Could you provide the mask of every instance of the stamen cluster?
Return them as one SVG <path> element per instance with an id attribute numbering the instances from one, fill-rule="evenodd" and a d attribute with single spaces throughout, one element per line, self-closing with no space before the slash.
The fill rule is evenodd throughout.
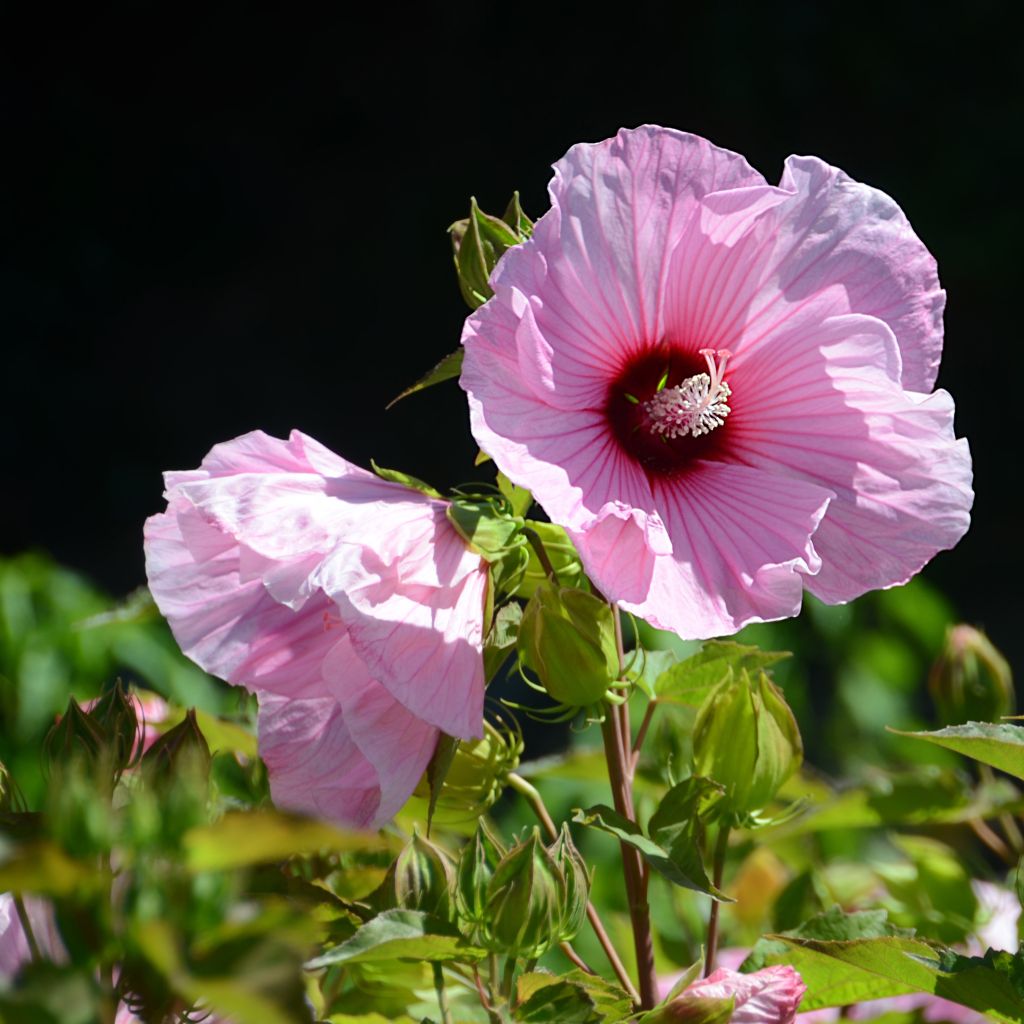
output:
<path id="1" fill-rule="evenodd" d="M 726 364 L 730 354 L 727 350 L 700 349 L 709 366 L 709 373 L 699 373 L 684 380 L 674 387 L 659 391 L 643 405 L 650 420 L 650 431 L 668 440 L 683 436 L 699 437 L 721 426 L 731 410 L 727 402 L 732 392 L 728 383 L 723 379 Z"/>

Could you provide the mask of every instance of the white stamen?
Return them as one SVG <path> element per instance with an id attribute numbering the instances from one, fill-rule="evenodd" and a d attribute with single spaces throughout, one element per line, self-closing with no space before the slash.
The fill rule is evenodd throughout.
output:
<path id="1" fill-rule="evenodd" d="M 668 440 L 687 435 L 699 437 L 721 426 L 731 410 L 727 400 L 731 394 L 731 389 L 724 379 L 725 368 L 731 354 L 728 350 L 700 349 L 700 353 L 705 357 L 710 372 L 691 376 L 672 388 L 659 391 L 643 405 L 650 420 L 650 430 Z"/>

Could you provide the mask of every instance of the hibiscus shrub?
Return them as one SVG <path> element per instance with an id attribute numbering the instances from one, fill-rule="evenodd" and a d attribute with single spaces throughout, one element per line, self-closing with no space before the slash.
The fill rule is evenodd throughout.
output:
<path id="1" fill-rule="evenodd" d="M 1024 728 L 1002 720 L 1015 710 L 1011 670 L 981 632 L 953 623 L 949 604 L 913 575 L 966 532 L 972 498 L 969 449 L 953 432 L 951 397 L 935 391 L 944 299 L 932 258 L 892 199 L 813 158 L 792 158 L 773 187 L 740 157 L 689 134 L 648 126 L 571 150 L 555 167 L 550 210 L 534 224 L 514 198 L 500 218 L 477 207 L 450 229 L 460 290 L 471 310 L 461 346 L 399 397 L 462 375 L 481 478 L 446 495 L 397 470 L 359 468 L 297 430 L 284 440 L 256 431 L 215 446 L 196 469 L 166 474 L 166 507 L 144 525 L 149 592 L 112 611 L 77 578 L 32 559 L 0 565 L 0 673 L 3 719 L 0 822 L 0 1018 L 13 1021 L 454 1022 L 780 1022 L 811 1011 L 830 1017 L 1024 1021 L 1024 963 L 1017 952 Z M 172 653 L 158 609 L 188 661 Z"/>

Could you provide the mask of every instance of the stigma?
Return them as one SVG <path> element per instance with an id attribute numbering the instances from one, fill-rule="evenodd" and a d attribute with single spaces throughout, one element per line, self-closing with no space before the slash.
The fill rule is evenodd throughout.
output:
<path id="1" fill-rule="evenodd" d="M 728 349 L 699 349 L 707 364 L 709 370 L 687 378 L 674 387 L 658 390 L 644 405 L 650 431 L 666 440 L 686 436 L 699 437 L 721 426 L 731 411 L 727 402 L 732 392 L 724 378 L 727 361 L 732 354 Z"/>

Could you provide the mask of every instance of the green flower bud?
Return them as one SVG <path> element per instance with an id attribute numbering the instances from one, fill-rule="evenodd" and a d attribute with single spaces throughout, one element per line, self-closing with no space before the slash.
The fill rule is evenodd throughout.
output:
<path id="1" fill-rule="evenodd" d="M 724 787 L 726 795 L 718 805 L 724 811 L 741 816 L 760 810 L 772 800 L 780 787 L 800 766 L 804 752 L 796 720 L 781 694 L 763 671 L 753 681 L 744 669 L 738 679 L 726 679 L 711 691 L 698 711 L 693 730 L 693 774 L 711 779 Z"/>
<path id="2" fill-rule="evenodd" d="M 961 724 L 968 721 L 990 722 L 1013 713 L 1015 700 L 1012 672 L 1008 662 L 982 632 L 968 625 L 960 624 L 948 630 L 943 651 L 933 665 L 929 677 L 929 688 L 942 725 Z"/>
<path id="3" fill-rule="evenodd" d="M 558 941 L 564 895 L 564 881 L 560 871 L 541 841 L 539 831 L 535 827 L 529 838 L 513 847 L 500 861 L 488 885 L 486 914 L 483 927 L 483 941 L 492 951 L 516 957 L 537 958 Z"/>
<path id="4" fill-rule="evenodd" d="M 43 740 L 43 752 L 45 760 L 50 767 L 66 767 L 71 761 L 80 760 L 93 765 L 98 762 L 106 746 L 104 735 L 99 724 L 83 710 L 74 697 L 70 697 L 65 713 L 50 729 Z"/>
<path id="5" fill-rule="evenodd" d="M 467 931 L 471 936 L 480 928 L 485 918 L 487 907 L 487 890 L 495 871 L 505 852 L 498 840 L 491 834 L 481 818 L 472 839 L 463 847 L 457 869 L 456 894 L 459 916 L 468 926 Z"/>
<path id="6" fill-rule="evenodd" d="M 585 921 L 590 889 L 590 877 L 584 861 L 573 841 L 567 825 L 563 823 L 559 838 L 547 849 L 562 875 L 563 883 L 563 896 L 562 915 L 558 937 L 560 941 L 569 941 L 575 937 Z"/>
<path id="7" fill-rule="evenodd" d="M 522 533 L 523 519 L 510 514 L 504 499 L 466 496 L 453 499 L 447 507 L 447 517 L 459 534 L 489 565 L 491 578 L 495 591 L 500 594 L 513 593 L 525 572 L 530 559 L 526 537 Z"/>
<path id="8" fill-rule="evenodd" d="M 524 612 L 519 632 L 518 647 L 521 662 L 537 676 L 547 693 L 558 703 L 569 706 L 586 706 L 601 700 L 619 674 L 619 661 L 616 642 L 614 612 L 607 603 L 584 591 L 560 586 L 548 581 L 537 586 Z"/>
<path id="9" fill-rule="evenodd" d="M 115 771 L 119 774 L 132 763 L 139 743 L 139 725 L 135 702 L 125 690 L 122 682 L 119 678 L 112 689 L 107 690 L 89 711 L 89 716 L 99 727 L 112 758 Z"/>
<path id="10" fill-rule="evenodd" d="M 390 871 L 386 884 L 393 893 L 393 906 L 420 911 L 445 920 L 454 920 L 455 910 L 451 895 L 455 886 L 455 867 L 449 855 L 414 830 L 413 837 L 400 853 Z"/>
<path id="11" fill-rule="evenodd" d="M 460 742 L 445 776 L 436 802 L 435 819 L 449 822 L 470 820 L 479 817 L 495 804 L 504 790 L 509 774 L 517 769 L 523 749 L 522 736 L 520 730 L 499 719 L 495 725 L 485 719 L 483 739 Z M 425 776 L 415 791 L 417 796 L 429 799 L 429 784 Z"/>
<path id="12" fill-rule="evenodd" d="M 474 310 L 494 294 L 489 286 L 489 276 L 501 255 L 508 249 L 523 242 L 532 231 L 532 224 L 522 211 L 516 192 L 501 219 L 481 212 L 475 198 L 471 199 L 470 217 L 453 223 L 449 229 L 460 290 L 466 303 Z"/>
<path id="13" fill-rule="evenodd" d="M 172 776 L 178 768 L 190 773 L 195 772 L 204 777 L 208 775 L 211 759 L 209 747 L 199 727 L 194 709 L 189 709 L 182 721 L 158 738 L 146 752 L 142 759 L 142 765 L 153 778 Z"/>

